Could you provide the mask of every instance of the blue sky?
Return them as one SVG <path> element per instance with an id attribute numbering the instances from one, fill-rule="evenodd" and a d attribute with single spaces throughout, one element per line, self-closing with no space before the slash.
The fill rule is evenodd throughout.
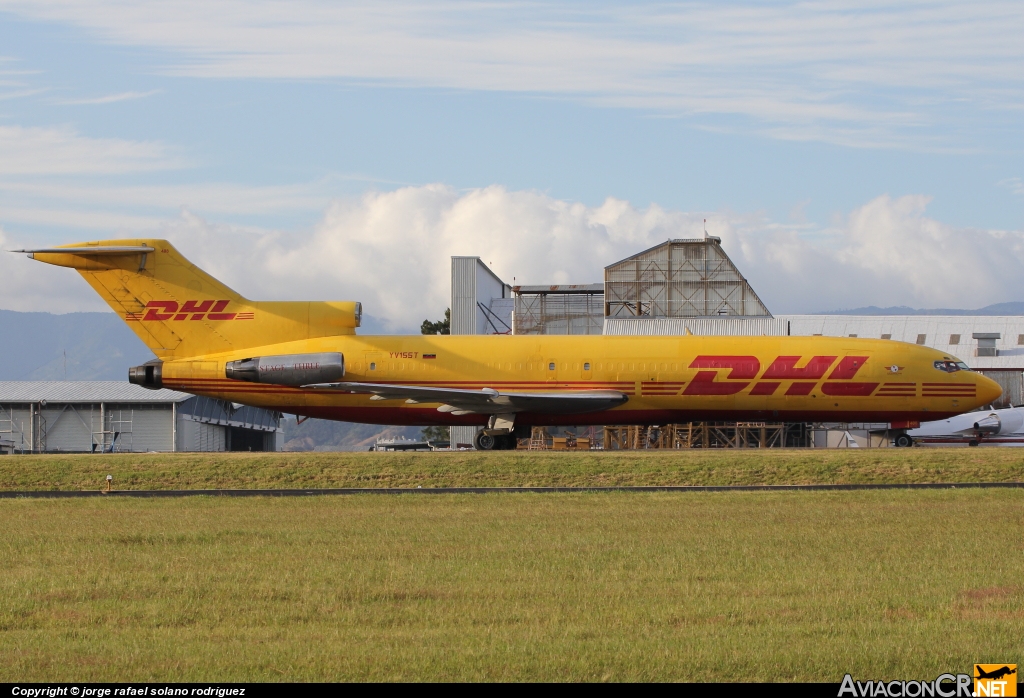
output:
<path id="1" fill-rule="evenodd" d="M 190 2 L 0 2 L 0 233 L 4 247 L 160 233 L 252 295 L 363 293 L 397 331 L 445 300 L 445 254 L 491 255 L 499 274 L 530 280 L 598 281 L 603 266 L 651 241 L 695 233 L 706 217 L 774 311 L 797 312 L 872 304 L 966 305 L 1024 298 L 1024 282 L 991 283 L 995 274 L 1022 277 L 1024 214 L 1024 4 L 1008 2 L 632 3 L 454 2 L 446 3 Z M 306 271 L 247 256 L 232 268 L 222 249 L 303 250 L 311 256 L 336 244 L 369 256 L 429 258 L 442 269 L 406 291 L 395 290 L 409 270 L 341 278 L 325 268 L 313 283 L 295 283 Z M 6 257 L 0 271 L 17 283 L 1 303 L 13 309 L 93 309 L 72 284 Z M 555 237 L 576 260 L 552 259 L 543 242 Z M 978 277 L 949 288 L 951 269 Z M 396 229 L 375 228 L 381 217 L 395 220 Z M 520 251 L 500 234 L 534 246 Z M 369 234 L 382 240 L 378 247 L 362 245 Z"/>

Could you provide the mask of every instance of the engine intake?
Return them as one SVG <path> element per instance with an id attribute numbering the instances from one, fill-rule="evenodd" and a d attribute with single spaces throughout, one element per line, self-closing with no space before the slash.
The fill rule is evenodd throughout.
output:
<path id="1" fill-rule="evenodd" d="M 340 353 L 301 354 L 254 357 L 228 362 L 225 367 L 226 378 L 258 383 L 294 386 L 317 383 L 326 383 L 340 380 L 345 376 L 344 356 Z"/>

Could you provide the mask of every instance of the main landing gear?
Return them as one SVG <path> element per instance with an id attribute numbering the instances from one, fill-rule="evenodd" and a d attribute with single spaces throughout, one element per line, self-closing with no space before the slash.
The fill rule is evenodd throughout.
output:
<path id="1" fill-rule="evenodd" d="M 495 450 L 515 450 L 517 443 L 513 433 L 496 434 L 487 433 L 491 430 L 484 430 L 477 433 L 474 439 L 474 447 L 478 450 L 484 451 Z"/>
<path id="2" fill-rule="evenodd" d="M 484 451 L 495 450 L 514 450 L 517 445 L 516 432 L 524 430 L 524 427 L 514 427 L 515 414 L 505 414 L 503 415 L 492 415 L 489 420 L 488 427 L 477 433 L 474 439 L 474 447 L 478 450 Z M 528 426 L 525 431 L 529 433 Z"/>

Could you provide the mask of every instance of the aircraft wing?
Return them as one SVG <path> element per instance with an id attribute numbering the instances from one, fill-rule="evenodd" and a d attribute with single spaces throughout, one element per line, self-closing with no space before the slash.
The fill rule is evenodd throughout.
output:
<path id="1" fill-rule="evenodd" d="M 373 400 L 392 400 L 403 399 L 408 403 L 441 403 L 437 410 L 457 415 L 474 413 L 483 414 L 503 414 L 523 412 L 576 414 L 606 410 L 625 403 L 629 398 L 623 393 L 609 390 L 544 392 L 534 393 L 502 392 L 489 388 L 478 390 L 402 385 L 347 382 L 304 385 L 308 388 L 364 394 L 371 394 Z"/>

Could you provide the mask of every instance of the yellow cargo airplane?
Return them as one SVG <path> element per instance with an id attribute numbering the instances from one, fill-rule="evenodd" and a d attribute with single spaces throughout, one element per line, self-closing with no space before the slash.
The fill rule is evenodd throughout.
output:
<path id="1" fill-rule="evenodd" d="M 481 425 L 475 446 L 484 450 L 515 448 L 515 437 L 533 426 L 566 425 L 661 424 L 694 420 L 888 422 L 898 431 L 897 444 L 911 445 L 903 431 L 921 421 L 941 420 L 994 402 L 1002 389 L 954 357 L 926 347 L 885 340 L 816 337 L 598 336 L 356 336 L 362 306 L 355 302 L 251 302 L 190 263 L 167 240 L 135 239 L 91 242 L 25 252 L 38 261 L 76 269 L 159 358 L 129 370 L 129 381 L 154 389 L 162 387 L 303 416 L 389 425 Z"/>

